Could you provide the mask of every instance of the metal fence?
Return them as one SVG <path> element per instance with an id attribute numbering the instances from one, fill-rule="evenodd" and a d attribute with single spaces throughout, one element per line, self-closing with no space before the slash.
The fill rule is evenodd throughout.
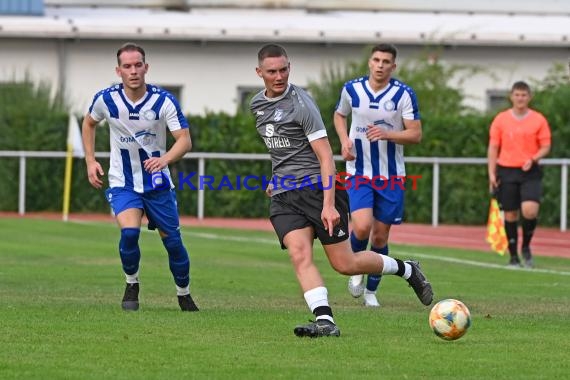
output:
<path id="1" fill-rule="evenodd" d="M 487 161 L 485 158 L 465 158 L 417 157 L 406 157 L 405 162 L 410 163 L 432 165 L 432 225 L 437 226 L 439 222 L 440 165 L 486 165 Z M 26 173 L 26 158 L 66 158 L 66 152 L 43 151 L 0 151 L 0 157 L 6 157 L 19 158 L 19 176 L 18 209 L 20 215 L 25 215 Z M 269 154 L 218 153 L 188 153 L 183 158 L 198 160 L 198 177 L 205 176 L 205 168 L 206 160 L 270 160 Z M 541 159 L 541 165 L 561 166 L 560 205 L 560 231 L 567 231 L 568 174 L 570 159 Z M 198 189 L 197 208 L 197 218 L 204 219 L 204 189 Z M 97 153 L 95 157 L 104 158 L 109 158 L 109 153 Z M 341 156 L 335 156 L 335 160 L 342 161 Z"/>

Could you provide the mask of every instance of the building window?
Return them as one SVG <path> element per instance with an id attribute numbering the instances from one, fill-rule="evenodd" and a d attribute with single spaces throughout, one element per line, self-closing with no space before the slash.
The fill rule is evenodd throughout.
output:
<path id="1" fill-rule="evenodd" d="M 263 89 L 263 87 L 239 86 L 237 89 L 237 104 L 240 111 L 247 111 L 249 108 L 249 104 L 253 96 Z"/>
<path id="2" fill-rule="evenodd" d="M 487 110 L 490 112 L 495 112 L 509 107 L 509 90 L 499 90 L 496 89 L 492 90 L 487 90 Z"/>

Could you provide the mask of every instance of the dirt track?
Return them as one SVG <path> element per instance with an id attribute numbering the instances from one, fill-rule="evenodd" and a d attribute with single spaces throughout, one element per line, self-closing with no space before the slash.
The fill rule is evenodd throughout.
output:
<path id="1" fill-rule="evenodd" d="M 434 227 L 427 225 L 405 223 L 399 226 L 394 226 L 391 231 L 390 239 L 393 243 L 461 248 L 479 250 L 493 254 L 485 240 L 485 226 L 451 226 L 445 225 Z M 533 253 L 537 255 L 570 258 L 570 231 L 562 232 L 557 229 L 542 228 L 539 226 L 533 239 L 532 244 Z M 268 219 L 241 219 L 207 218 L 201 221 L 194 217 L 182 216 L 181 224 L 187 226 L 200 226 L 243 229 L 254 230 L 273 231 L 272 227 Z M 69 220 L 85 220 L 102 221 L 114 223 L 113 216 L 106 214 L 70 214 Z M 24 217 L 42 219 L 61 220 L 62 216 L 58 213 L 29 213 Z M 16 213 L 0 212 L 0 218 L 22 218 Z"/>

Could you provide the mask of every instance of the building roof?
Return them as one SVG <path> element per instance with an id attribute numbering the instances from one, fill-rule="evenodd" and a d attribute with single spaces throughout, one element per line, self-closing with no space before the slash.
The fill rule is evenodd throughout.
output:
<path id="1" fill-rule="evenodd" d="M 136 40 L 258 41 L 276 41 L 318 43 L 372 43 L 382 40 L 400 44 L 412 44 L 439 43 L 456 45 L 545 46 L 570 47 L 570 14 L 532 14 L 425 12 L 383 11 L 360 11 L 340 10 L 320 11 L 300 9 L 193 8 L 188 11 L 170 11 L 161 9 L 121 8 L 46 7 L 44 16 L 12 16 L 0 15 L 0 38 L 26 37 L 31 38 L 131 39 Z"/>

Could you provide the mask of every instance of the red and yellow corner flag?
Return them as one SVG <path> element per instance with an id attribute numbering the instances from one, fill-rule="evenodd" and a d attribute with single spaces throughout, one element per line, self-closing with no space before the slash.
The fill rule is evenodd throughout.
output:
<path id="1" fill-rule="evenodd" d="M 491 249 L 496 252 L 500 255 L 504 255 L 508 248 L 508 241 L 505 230 L 501 214 L 497 200 L 493 197 L 491 200 L 487 225 L 487 229 L 486 240 L 491 245 Z"/>

